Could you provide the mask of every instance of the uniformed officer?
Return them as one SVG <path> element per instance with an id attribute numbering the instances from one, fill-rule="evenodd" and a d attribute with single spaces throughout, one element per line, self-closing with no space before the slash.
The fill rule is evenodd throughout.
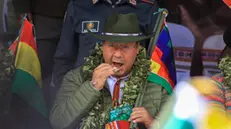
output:
<path id="1" fill-rule="evenodd" d="M 138 17 L 141 27 L 146 34 L 151 33 L 153 29 L 156 22 L 157 15 L 153 15 L 153 13 L 158 11 L 158 4 L 156 0 L 83 0 L 85 1 L 70 0 L 67 11 L 66 17 L 65 19 L 61 36 L 54 59 L 55 63 L 54 67 L 52 80 L 53 80 L 51 85 L 58 88 L 61 82 L 64 75 L 70 70 L 79 66 L 84 63 L 84 57 L 89 56 L 91 51 L 95 46 L 96 42 L 100 43 L 101 41 L 97 39 L 92 36 L 87 34 L 87 29 L 94 33 L 98 33 L 102 32 L 103 26 L 104 26 L 105 18 L 115 12 L 122 13 L 135 13 Z M 149 41 L 145 41 L 141 44 L 147 46 Z"/>

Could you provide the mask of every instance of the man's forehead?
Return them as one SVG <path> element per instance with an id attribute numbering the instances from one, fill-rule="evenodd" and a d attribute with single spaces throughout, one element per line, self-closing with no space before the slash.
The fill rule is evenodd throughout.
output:
<path id="1" fill-rule="evenodd" d="M 121 45 L 132 45 L 138 43 L 136 42 L 116 42 L 108 41 L 104 41 L 104 43 L 107 43 Z"/>

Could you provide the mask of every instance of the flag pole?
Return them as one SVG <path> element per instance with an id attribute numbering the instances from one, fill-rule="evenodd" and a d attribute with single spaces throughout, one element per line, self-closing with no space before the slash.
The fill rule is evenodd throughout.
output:
<path id="1" fill-rule="evenodd" d="M 159 36 L 164 20 L 168 13 L 167 9 L 159 9 L 159 11 L 155 13 L 154 14 L 154 15 L 159 14 L 157 20 L 156 24 L 154 28 L 153 32 L 155 32 L 155 36 L 150 39 L 150 41 L 148 49 L 148 56 L 151 58 L 154 47 L 155 46 Z M 144 96 L 144 92 L 146 89 L 146 87 L 144 87 L 143 86 L 142 91 L 138 96 L 134 107 L 137 107 L 142 106 L 143 96 Z M 135 123 L 131 122 L 130 125 L 130 129 L 136 129 L 137 125 L 137 123 Z M 147 84 L 143 85 L 146 86 L 146 85 Z"/>
<path id="2" fill-rule="evenodd" d="M 154 37 L 151 38 L 149 44 L 147 53 L 148 57 L 150 57 L 151 59 L 152 53 L 153 51 L 157 41 L 159 37 L 159 35 L 161 31 L 163 23 L 168 14 L 168 10 L 164 8 L 162 8 L 158 10 L 159 11 L 153 14 L 155 15 L 159 14 L 157 20 L 157 21 L 154 28 L 153 32 L 155 33 Z"/>

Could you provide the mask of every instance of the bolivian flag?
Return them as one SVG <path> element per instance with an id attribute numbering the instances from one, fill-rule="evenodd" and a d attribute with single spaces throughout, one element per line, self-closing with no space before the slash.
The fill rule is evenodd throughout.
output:
<path id="1" fill-rule="evenodd" d="M 226 5 L 230 8 L 231 8 L 231 0 L 223 0 Z"/>
<path id="2" fill-rule="evenodd" d="M 34 34 L 34 29 L 32 24 L 25 18 L 24 17 L 19 37 L 14 42 L 9 49 L 14 56 L 15 58 L 15 65 L 16 71 L 12 87 L 12 92 L 18 95 L 23 99 L 30 105 L 32 106 L 39 112 L 45 116 L 47 116 L 48 112 L 47 111 L 42 90 L 42 85 L 41 72 L 40 63 L 38 57 L 37 51 Z"/>

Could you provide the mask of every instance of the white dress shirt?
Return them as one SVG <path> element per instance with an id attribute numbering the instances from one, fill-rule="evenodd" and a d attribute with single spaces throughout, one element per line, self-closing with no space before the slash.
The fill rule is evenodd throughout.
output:
<path id="1" fill-rule="evenodd" d="M 110 91 L 112 98 L 113 96 L 114 87 L 116 83 L 118 80 L 117 78 L 110 76 L 107 80 L 108 85 L 109 87 L 109 91 Z M 121 88 L 124 87 L 124 83 L 127 79 L 128 81 L 128 76 L 123 77 L 121 78 L 120 87 L 119 102 L 120 104 L 121 102 L 121 101 L 123 93 Z"/>

